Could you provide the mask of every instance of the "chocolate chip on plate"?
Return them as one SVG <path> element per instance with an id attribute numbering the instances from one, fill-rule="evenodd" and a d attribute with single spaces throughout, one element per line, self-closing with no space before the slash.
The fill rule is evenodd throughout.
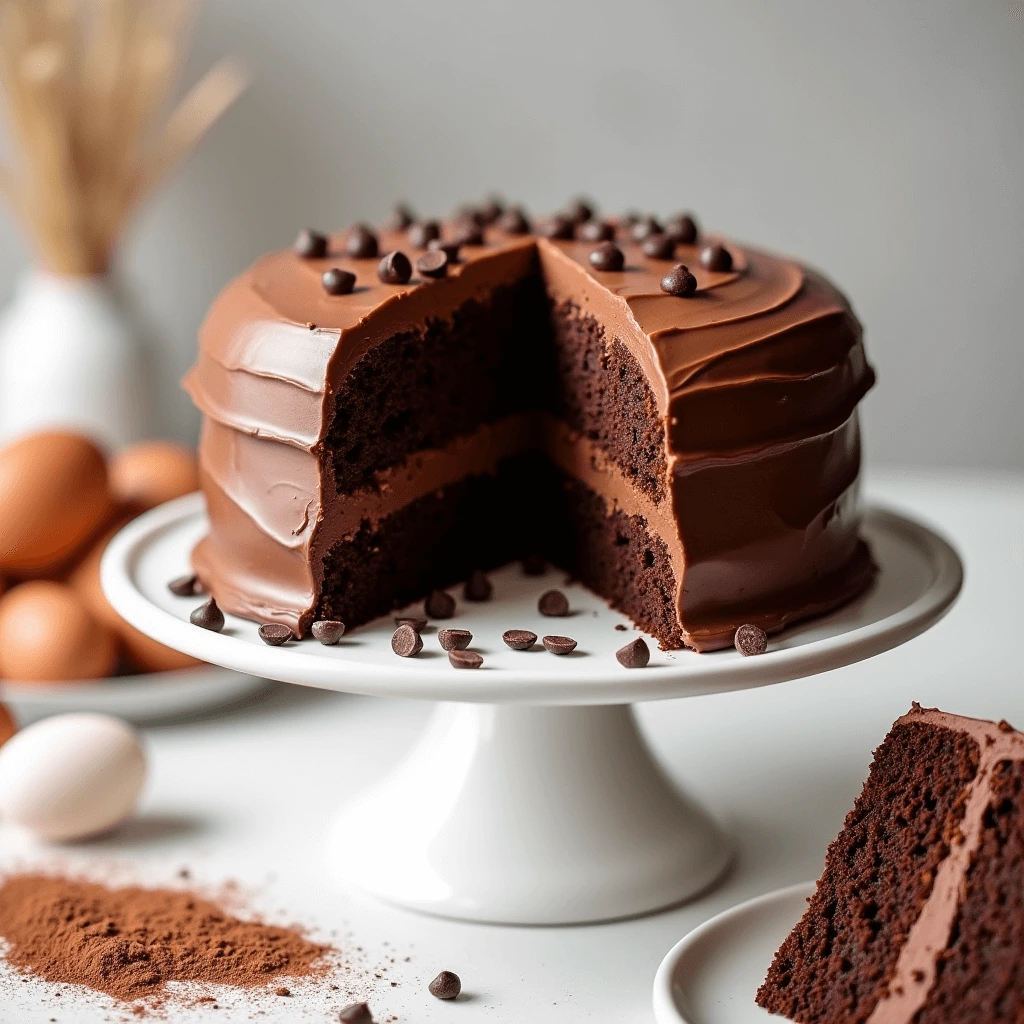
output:
<path id="1" fill-rule="evenodd" d="M 551 653 L 557 655 L 565 655 L 571 653 L 577 646 L 577 641 L 569 637 L 557 635 L 550 635 L 542 637 L 542 644 Z"/>
<path id="2" fill-rule="evenodd" d="M 194 610 L 190 615 L 190 623 L 219 633 L 224 627 L 226 619 L 215 600 L 212 598 Z"/>
<path id="3" fill-rule="evenodd" d="M 565 215 L 555 215 L 540 222 L 537 228 L 537 233 L 543 237 L 551 239 L 565 240 L 572 239 L 574 232 L 574 223 Z"/>
<path id="4" fill-rule="evenodd" d="M 631 669 L 647 667 L 650 659 L 650 649 L 642 637 L 638 637 L 615 652 L 616 658 L 623 667 Z"/>
<path id="5" fill-rule="evenodd" d="M 455 613 L 456 603 L 454 598 L 444 590 L 433 590 L 424 601 L 424 610 L 428 618 L 445 619 L 452 617 Z"/>
<path id="6" fill-rule="evenodd" d="M 530 223 L 520 208 L 511 208 L 500 217 L 497 222 L 497 227 L 506 234 L 515 235 L 521 235 L 530 232 Z"/>
<path id="7" fill-rule="evenodd" d="M 389 218 L 385 221 L 385 226 L 388 230 L 397 231 L 404 231 L 412 224 L 415 219 L 415 215 L 408 205 L 403 203 L 399 203 L 394 206 Z"/>
<path id="8" fill-rule="evenodd" d="M 355 285 L 356 275 L 348 271 L 338 268 L 330 268 L 323 273 L 321 277 L 322 286 L 327 294 L 334 296 L 346 295 L 351 293 Z"/>
<path id="9" fill-rule="evenodd" d="M 642 245 L 642 250 L 647 257 L 654 259 L 669 260 L 675 256 L 676 241 L 666 234 L 650 236 Z"/>
<path id="10" fill-rule="evenodd" d="M 468 647 L 472 640 L 472 634 L 469 630 L 449 628 L 443 628 L 438 631 L 438 640 L 442 648 L 447 651 L 456 650 L 464 650 Z"/>
<path id="11" fill-rule="evenodd" d="M 538 601 L 538 610 L 542 615 L 552 617 L 562 617 L 569 614 L 569 603 L 567 598 L 561 591 L 552 589 L 542 594 Z"/>
<path id="12" fill-rule="evenodd" d="M 524 574 L 534 576 L 542 575 L 546 569 L 546 563 L 544 558 L 537 554 L 532 554 L 526 556 L 522 561 L 522 569 Z"/>
<path id="13" fill-rule="evenodd" d="M 203 588 L 197 576 L 193 574 L 174 578 L 168 585 L 169 591 L 175 595 L 185 597 L 198 595 L 203 593 Z"/>
<path id="14" fill-rule="evenodd" d="M 428 987 L 429 993 L 441 1000 L 455 1000 L 461 992 L 461 981 L 458 975 L 453 972 L 445 970 L 439 973 L 430 983 Z"/>
<path id="15" fill-rule="evenodd" d="M 412 276 L 412 266 L 407 256 L 400 251 L 396 250 L 384 256 L 378 267 L 378 276 L 383 283 L 397 285 L 406 284 Z"/>
<path id="16" fill-rule="evenodd" d="M 491 196 L 479 207 L 478 212 L 479 217 L 483 224 L 490 224 L 495 222 L 505 211 L 505 205 L 499 196 Z"/>
<path id="17" fill-rule="evenodd" d="M 357 224 L 350 228 L 345 239 L 345 251 L 351 258 L 374 258 L 378 256 L 378 241 L 377 236 L 367 225 Z"/>
<path id="18" fill-rule="evenodd" d="M 648 216 L 642 218 L 632 225 L 631 232 L 632 237 L 636 242 L 641 242 L 653 235 L 664 233 L 664 229 L 654 217 Z"/>
<path id="19" fill-rule="evenodd" d="M 271 646 L 279 646 L 293 638 L 292 630 L 286 625 L 275 623 L 266 623 L 259 626 L 258 633 L 261 639 L 267 644 Z"/>
<path id="20" fill-rule="evenodd" d="M 697 223 L 691 214 L 679 214 L 669 219 L 665 226 L 666 234 L 673 239 L 676 243 L 689 245 L 695 243 L 699 234 Z"/>
<path id="21" fill-rule="evenodd" d="M 412 657 L 420 653 L 423 647 L 421 635 L 409 625 L 402 625 L 397 628 L 392 636 L 391 645 L 393 652 L 397 655 L 404 658 Z"/>
<path id="22" fill-rule="evenodd" d="M 458 262 L 460 243 L 453 240 L 444 240 L 439 238 L 433 239 L 428 243 L 428 250 L 439 250 L 445 253 L 450 265 Z"/>
<path id="23" fill-rule="evenodd" d="M 359 1002 L 348 1005 L 340 1011 L 339 1020 L 342 1024 L 375 1024 L 370 1010 L 366 1002 Z"/>
<path id="24" fill-rule="evenodd" d="M 394 618 L 395 626 L 409 625 L 418 632 L 422 632 L 427 627 L 427 619 L 422 617 L 404 616 Z"/>
<path id="25" fill-rule="evenodd" d="M 344 623 L 338 620 L 316 620 L 310 628 L 312 636 L 321 643 L 328 646 L 336 644 L 344 634 L 346 628 Z"/>
<path id="26" fill-rule="evenodd" d="M 427 278 L 442 278 L 447 275 L 449 263 L 448 254 L 442 249 L 434 249 L 417 258 L 415 265 L 417 272 Z"/>
<path id="27" fill-rule="evenodd" d="M 604 272 L 614 272 L 621 271 L 624 265 L 624 256 L 621 249 L 610 241 L 604 241 L 589 253 L 589 261 L 596 270 Z"/>
<path id="28" fill-rule="evenodd" d="M 610 241 L 615 237 L 614 227 L 608 222 L 596 220 L 590 220 L 577 225 L 575 229 L 575 236 L 578 240 L 591 242 Z"/>
<path id="29" fill-rule="evenodd" d="M 733 269 L 733 259 L 731 253 L 721 244 L 715 243 L 705 247 L 700 254 L 700 262 L 702 266 L 711 271 L 720 272 L 727 272 Z"/>
<path id="30" fill-rule="evenodd" d="M 529 650 L 537 642 L 537 635 L 531 631 L 518 629 L 511 629 L 504 632 L 502 636 L 503 642 L 511 649 L 520 651 Z"/>
<path id="31" fill-rule="evenodd" d="M 484 244 L 484 235 L 481 227 L 476 223 L 465 222 L 457 226 L 453 239 L 459 246 L 479 246 Z"/>
<path id="32" fill-rule="evenodd" d="M 764 654 L 767 649 L 767 634 L 756 625 L 747 623 L 738 627 L 734 636 L 734 646 L 739 653 L 744 656 L 754 656 Z"/>
<path id="33" fill-rule="evenodd" d="M 668 294 L 678 297 L 689 297 L 695 294 L 697 287 L 696 279 L 685 265 L 680 263 L 675 266 L 663 276 L 660 285 L 661 289 Z"/>
<path id="34" fill-rule="evenodd" d="M 448 650 L 449 661 L 453 668 L 462 669 L 478 669 L 483 663 L 483 659 L 481 655 L 473 651 L 456 649 Z"/>
<path id="35" fill-rule="evenodd" d="M 294 250 L 299 257 L 306 259 L 321 258 L 326 255 L 328 243 L 327 236 L 308 228 L 303 228 L 299 233 L 294 244 Z"/>
<path id="36" fill-rule="evenodd" d="M 436 220 L 427 220 L 414 223 L 409 227 L 407 235 L 410 244 L 415 248 L 424 249 L 431 240 L 440 238 L 440 226 Z"/>
<path id="37" fill-rule="evenodd" d="M 493 587 L 487 575 L 479 570 L 474 570 L 469 577 L 464 586 L 464 596 L 468 601 L 480 602 L 489 600 L 493 592 Z"/>
<path id="38" fill-rule="evenodd" d="M 594 215 L 594 208 L 592 204 L 581 197 L 572 201 L 565 209 L 564 214 L 573 224 L 580 224 L 592 219 Z"/>

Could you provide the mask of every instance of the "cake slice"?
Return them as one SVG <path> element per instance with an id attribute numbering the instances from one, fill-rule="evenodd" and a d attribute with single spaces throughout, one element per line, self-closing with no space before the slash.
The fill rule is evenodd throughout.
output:
<path id="1" fill-rule="evenodd" d="M 867 782 L 826 856 L 825 868 L 803 917 L 781 946 L 756 997 L 759 1006 L 803 1024 L 1019 1024 L 1024 1018 L 1024 735 L 1007 725 L 957 716 L 917 705 L 897 722 L 875 754 Z"/>

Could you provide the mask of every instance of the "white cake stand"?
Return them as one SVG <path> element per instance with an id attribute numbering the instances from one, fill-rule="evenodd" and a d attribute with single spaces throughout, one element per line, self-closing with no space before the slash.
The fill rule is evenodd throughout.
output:
<path id="1" fill-rule="evenodd" d="M 309 640 L 272 648 L 259 641 L 256 624 L 232 617 L 219 635 L 188 624 L 188 614 L 202 599 L 174 597 L 166 583 L 187 570 L 190 550 L 207 529 L 202 499 L 194 494 L 156 509 L 130 523 L 113 539 L 102 561 L 102 586 L 115 609 L 134 627 L 172 648 L 237 671 L 346 692 L 443 702 L 414 750 L 392 773 L 346 806 L 333 833 L 330 857 L 339 877 L 395 904 L 452 917 L 501 923 L 550 924 L 605 920 L 643 913 L 684 901 L 712 885 L 731 862 L 731 844 L 707 812 L 673 785 L 652 757 L 635 723 L 629 704 L 761 686 L 830 670 L 893 648 L 925 630 L 947 611 L 962 585 L 962 566 L 950 545 L 924 527 L 889 511 L 869 510 L 863 528 L 881 570 L 870 591 L 844 609 L 773 638 L 765 656 L 744 659 L 736 653 L 659 652 L 653 640 L 651 664 L 642 670 L 623 670 L 613 653 L 637 632 L 598 598 L 553 570 L 545 578 L 527 577 L 514 565 L 493 573 L 494 599 L 478 605 L 459 600 L 456 617 L 443 624 L 469 629 L 486 664 L 479 670 L 453 670 L 432 631 L 424 633 L 424 650 L 416 659 L 399 659 L 390 650 L 391 616 L 354 631 L 333 648 Z M 511 652 L 499 638 L 509 628 L 568 635 L 580 642 L 577 653 L 557 658 L 540 647 L 530 652 Z M 567 618 L 543 618 L 536 610 L 537 595 L 553 585 L 567 592 L 573 613 Z"/>

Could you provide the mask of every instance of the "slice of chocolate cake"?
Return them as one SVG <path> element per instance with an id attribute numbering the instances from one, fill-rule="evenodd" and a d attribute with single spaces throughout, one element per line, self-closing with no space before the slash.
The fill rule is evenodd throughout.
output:
<path id="1" fill-rule="evenodd" d="M 804 1024 L 1019 1024 L 1024 1018 L 1024 735 L 1008 725 L 965 718 L 916 705 L 894 727 L 875 754 L 869 777 L 841 832 L 829 847 L 824 871 L 805 914 L 778 951 L 756 1001 L 766 1009 Z"/>
<path id="2" fill-rule="evenodd" d="M 329 239 L 305 231 L 295 249 L 268 254 L 223 291 L 206 319 L 186 386 L 205 417 L 199 455 L 211 529 L 194 554 L 194 569 L 223 609 L 264 622 L 282 622 L 302 636 L 317 616 L 357 625 L 470 575 L 529 554 L 540 554 L 576 576 L 667 646 L 710 650 L 731 644 L 738 624 L 750 622 L 769 632 L 835 606 L 862 590 L 871 577 L 871 558 L 858 536 L 859 401 L 873 383 L 857 322 L 843 296 L 819 275 L 787 259 L 710 238 L 700 240 L 689 218 L 675 225 L 578 223 L 563 218 L 535 234 L 515 211 L 493 222 L 488 215 L 444 225 L 428 222 L 375 232 L 363 226 Z"/>

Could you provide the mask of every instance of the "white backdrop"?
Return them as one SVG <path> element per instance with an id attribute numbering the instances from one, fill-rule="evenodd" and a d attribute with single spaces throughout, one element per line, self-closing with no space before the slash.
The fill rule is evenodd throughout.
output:
<path id="1" fill-rule="evenodd" d="M 444 214 L 458 202 L 494 188 L 542 212 L 583 191 L 609 210 L 637 207 L 663 213 L 691 207 L 704 225 L 805 258 L 832 276 L 847 292 L 866 327 L 869 352 L 881 378 L 865 409 L 868 455 L 874 462 L 973 465 L 1024 469 L 1024 421 L 1019 394 L 1024 378 L 1024 11 L 1001 0 L 928 4 L 891 0 L 717 3 L 526 0 L 503 4 L 475 0 L 207 0 L 186 80 L 227 51 L 247 59 L 256 78 L 252 87 L 181 174 L 144 213 L 124 247 L 122 267 L 162 339 L 168 424 L 180 437 L 194 436 L 196 417 L 175 383 L 193 355 L 195 328 L 219 286 L 266 248 L 289 243 L 301 224 L 333 227 L 382 216 L 395 198 L 407 198 L 422 214 Z M 6 299 L 28 257 L 9 217 L 0 221 L 0 298 Z"/>

